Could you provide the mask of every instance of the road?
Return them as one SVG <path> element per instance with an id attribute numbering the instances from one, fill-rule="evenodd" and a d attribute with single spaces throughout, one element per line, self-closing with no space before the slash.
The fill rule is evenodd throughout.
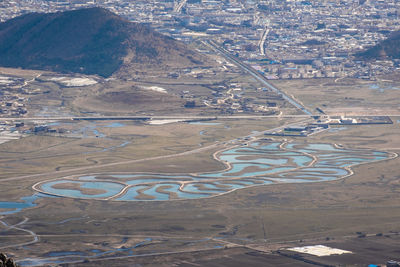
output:
<path id="1" fill-rule="evenodd" d="M 33 240 L 31 241 L 15 244 L 3 246 L 0 245 L 0 249 L 15 247 L 19 247 L 33 244 L 38 242 L 39 240 L 39 238 L 37 234 L 32 231 L 18 227 L 28 222 L 28 218 L 25 218 L 25 219 L 17 224 L 13 225 L 10 225 L 5 222 L 0 220 L 0 223 L 8 229 L 6 230 L 12 230 L 12 229 L 25 232 L 29 234 L 29 235 L 33 237 Z"/>
<path id="2" fill-rule="evenodd" d="M 303 105 L 285 93 L 269 83 L 267 79 L 257 71 L 251 67 L 241 61 L 237 58 L 233 56 L 227 51 L 223 48 L 222 48 L 212 40 L 202 41 L 202 43 L 208 46 L 217 51 L 227 59 L 251 75 L 265 86 L 278 94 L 282 95 L 283 98 L 297 108 L 307 115 L 312 115 L 312 112 L 310 111 Z"/>
<path id="3" fill-rule="evenodd" d="M 0 122 L 3 121 L 60 121 L 71 120 L 76 121 L 85 120 L 89 121 L 102 120 L 106 121 L 109 120 L 140 120 L 144 121 L 157 120 L 169 120 L 173 119 L 185 121 L 204 120 L 244 119 L 258 119 L 281 118 L 311 118 L 315 116 L 319 116 L 322 114 L 310 115 L 286 115 L 281 114 L 277 115 L 244 115 L 208 116 L 184 116 L 180 115 L 160 116 L 87 116 L 83 117 L 75 116 L 65 117 L 67 116 L 47 117 L 6 117 L 0 118 Z M 352 117 L 374 117 L 379 116 L 400 117 L 400 114 L 390 114 L 368 115 L 361 114 L 359 115 L 356 114 Z"/>
<path id="4" fill-rule="evenodd" d="M 265 55 L 265 42 L 269 32 L 269 30 L 266 26 L 265 28 L 258 44 L 260 52 L 261 55 Z"/>
<path id="5" fill-rule="evenodd" d="M 42 75 L 40 74 L 36 75 L 34 78 L 30 79 L 32 80 L 24 81 L 24 83 L 21 87 L 21 88 L 26 86 L 30 83 L 34 81 Z"/>
<path id="6" fill-rule="evenodd" d="M 68 116 L 46 117 L 0 117 L 0 121 L 49 121 L 72 120 L 78 121 L 81 120 L 140 120 L 144 121 L 155 120 L 164 120 L 177 119 L 186 121 L 195 120 L 204 120 L 227 119 L 252 119 L 275 118 L 310 118 L 312 115 L 228 115 L 218 116 L 214 115 L 206 116 L 196 116 L 174 115 L 168 116 L 86 116 L 82 117 L 76 116 Z"/>
<path id="7" fill-rule="evenodd" d="M 174 10 L 174 12 L 179 13 L 180 13 L 184 5 L 186 4 L 187 0 L 181 0 L 181 2 L 179 2 L 175 5 Z"/>

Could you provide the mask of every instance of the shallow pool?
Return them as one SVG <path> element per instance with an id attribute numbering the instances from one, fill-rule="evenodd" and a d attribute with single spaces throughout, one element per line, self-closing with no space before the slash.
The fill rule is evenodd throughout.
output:
<path id="1" fill-rule="evenodd" d="M 62 179 L 44 183 L 40 185 L 43 191 L 52 194 L 75 198 L 87 198 L 106 199 L 117 195 L 126 186 L 125 193 L 114 200 L 125 201 L 138 201 L 147 199 L 138 199 L 139 191 L 152 197 L 152 200 L 163 201 L 170 200 L 170 192 L 179 199 L 195 199 L 218 195 L 236 189 L 245 188 L 251 186 L 276 183 L 305 183 L 319 181 L 327 181 L 341 178 L 351 173 L 345 168 L 352 165 L 390 158 L 390 154 L 382 151 L 362 150 L 350 150 L 338 148 L 331 144 L 314 144 L 290 143 L 285 146 L 276 142 L 255 142 L 246 146 L 231 148 L 218 154 L 219 160 L 228 163 L 231 168 L 209 173 L 199 173 L 194 176 L 187 174 L 166 174 L 160 173 L 156 174 L 144 173 L 120 174 L 88 175 L 77 178 L 79 180 Z M 60 185 L 64 183 L 74 184 L 78 188 L 55 189 L 54 185 Z M 86 189 L 95 189 L 106 190 L 104 192 L 92 195 L 83 193 Z"/>
<path id="2" fill-rule="evenodd" d="M 119 193 L 124 187 L 122 184 L 109 182 L 92 181 L 88 181 L 82 182 L 84 181 L 62 180 L 54 180 L 56 181 L 51 181 L 41 185 L 41 189 L 45 192 L 51 194 L 59 196 L 64 196 L 78 198 L 106 198 L 111 197 Z M 83 193 L 84 189 L 98 189 L 106 192 L 98 194 L 87 194 Z M 66 185 L 75 185 L 83 189 L 83 190 L 74 189 L 70 189 L 54 188 L 55 185 L 61 186 Z"/>
<path id="3" fill-rule="evenodd" d="M 210 126 L 219 125 L 222 123 L 215 122 L 199 121 L 197 122 L 189 122 L 189 124 L 194 125 L 199 125 Z"/>
<path id="4" fill-rule="evenodd" d="M 38 193 L 37 193 L 31 196 L 21 198 L 21 202 L 20 202 L 0 201 L 0 209 L 6 209 L 6 211 L 0 211 L 0 215 L 5 215 L 17 213 L 26 208 L 34 207 L 38 204 L 33 203 L 43 195 Z"/>
<path id="5" fill-rule="evenodd" d="M 115 199 L 115 200 L 126 201 L 131 201 L 138 200 L 135 198 L 139 195 L 138 191 L 142 189 L 149 187 L 147 186 L 141 185 L 139 186 L 133 186 L 129 188 L 123 196 Z"/>

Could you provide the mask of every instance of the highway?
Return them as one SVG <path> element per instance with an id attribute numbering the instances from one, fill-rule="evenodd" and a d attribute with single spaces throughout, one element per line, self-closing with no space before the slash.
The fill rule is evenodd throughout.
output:
<path id="1" fill-rule="evenodd" d="M 144 121 L 157 120 L 169 120 L 174 119 L 186 121 L 197 120 L 205 120 L 228 119 L 253 119 L 276 118 L 309 118 L 313 116 L 309 115 L 228 115 L 218 116 L 214 115 L 206 116 L 195 116 L 173 115 L 166 116 L 81 116 L 66 116 L 44 117 L 6 117 L 0 118 L 0 122 L 3 121 L 53 121 L 70 120 L 74 121 L 85 120 L 140 120 Z"/>
<path id="2" fill-rule="evenodd" d="M 308 110 L 305 106 L 300 103 L 274 86 L 268 82 L 266 78 L 253 68 L 242 62 L 237 58 L 233 56 L 227 51 L 211 40 L 202 41 L 203 44 L 212 48 L 217 51 L 227 59 L 239 67 L 243 70 L 247 72 L 255 78 L 265 86 L 277 93 L 281 95 L 287 101 L 307 115 L 312 115 L 312 112 Z"/>
<path id="3" fill-rule="evenodd" d="M 322 116 L 317 114 L 313 115 L 308 115 L 305 114 L 301 115 L 221 115 L 199 116 L 170 115 L 166 116 L 81 116 L 66 116 L 44 117 L 6 117 L 0 118 L 0 122 L 11 121 L 63 121 L 67 120 L 76 121 L 85 120 L 89 121 L 94 120 L 139 120 L 143 121 L 160 120 L 180 120 L 185 121 L 208 120 L 212 120 L 247 119 L 259 119 L 282 118 L 288 119 L 293 118 L 311 118 L 317 116 Z M 400 114 L 386 114 L 372 115 L 356 114 L 351 117 L 374 117 L 379 116 L 400 117 Z"/>

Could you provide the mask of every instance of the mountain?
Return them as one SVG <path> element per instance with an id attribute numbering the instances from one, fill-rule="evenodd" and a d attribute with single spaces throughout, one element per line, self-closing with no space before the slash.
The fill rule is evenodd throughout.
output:
<path id="1" fill-rule="evenodd" d="M 400 31 L 399 31 L 392 33 L 387 39 L 368 49 L 364 51 L 357 54 L 356 55 L 357 58 L 364 59 L 382 59 L 387 58 L 396 59 L 400 59 Z"/>
<path id="2" fill-rule="evenodd" d="M 31 69 L 40 69 L 61 72 L 74 72 L 88 74 L 97 74 L 104 77 L 108 77 L 124 66 L 132 64 L 149 65 L 184 65 L 201 63 L 200 57 L 188 49 L 181 43 L 171 38 L 160 34 L 145 25 L 128 21 L 105 9 L 96 7 L 63 12 L 49 13 L 31 13 L 17 17 L 0 24 L 0 66 L 7 67 L 19 67 Z"/>

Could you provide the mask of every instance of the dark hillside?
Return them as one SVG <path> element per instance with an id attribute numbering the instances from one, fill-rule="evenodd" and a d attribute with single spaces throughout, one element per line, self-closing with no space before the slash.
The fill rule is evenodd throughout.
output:
<path id="1" fill-rule="evenodd" d="M 161 63 L 171 55 L 183 55 L 188 54 L 185 47 L 174 40 L 157 33 L 146 26 L 125 20 L 105 9 L 99 8 L 90 8 L 78 10 L 45 14 L 37 13 L 32 13 L 15 18 L 0 24 L 0 65 L 7 67 L 18 67 L 34 69 L 43 69 L 62 72 L 77 72 L 87 74 L 96 74 L 107 77 L 119 69 L 124 63 L 124 58 L 129 55 L 129 61 L 135 63 Z M 175 59 L 179 60 L 179 56 Z"/>
<path id="2" fill-rule="evenodd" d="M 365 51 L 362 52 L 357 54 L 356 57 L 360 59 L 383 59 L 387 58 L 394 59 L 400 59 L 400 31 L 393 33 L 389 38 L 370 48 Z"/>

